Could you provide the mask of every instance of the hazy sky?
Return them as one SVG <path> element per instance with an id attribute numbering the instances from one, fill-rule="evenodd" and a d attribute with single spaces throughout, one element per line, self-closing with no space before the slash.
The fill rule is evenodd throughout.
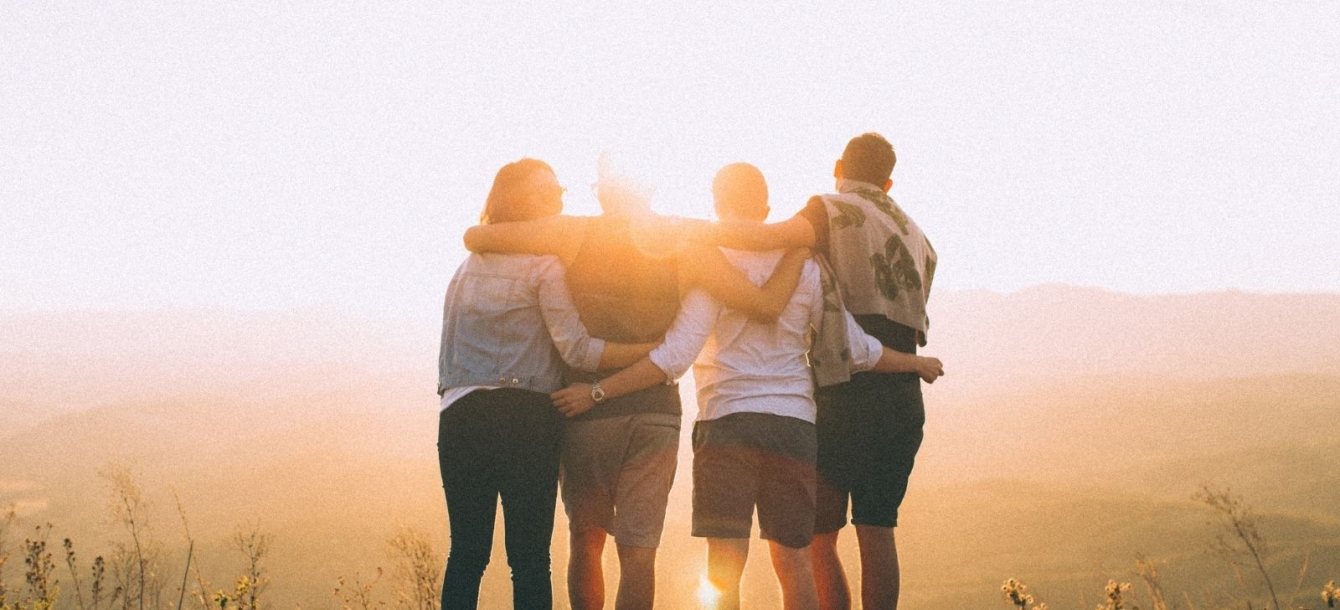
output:
<path id="1" fill-rule="evenodd" d="M 662 211 L 702 216 L 710 212 L 709 178 L 718 166 L 741 159 L 759 165 L 771 183 L 775 219 L 794 213 L 809 195 L 831 189 L 831 164 L 849 137 L 871 129 L 887 135 L 899 152 L 893 195 L 926 230 L 942 259 L 936 287 L 1009 289 L 1061 281 L 1138 293 L 1189 292 L 1233 287 L 1259 291 L 1340 291 L 1340 1 L 1024 2 L 677 3 L 650 10 L 624 3 L 401 3 L 199 2 L 0 2 L 0 309 L 143 308 L 190 306 L 277 308 L 329 304 L 384 314 L 431 315 L 461 254 L 460 233 L 475 221 L 496 168 L 523 155 L 550 160 L 568 189 L 568 210 L 591 214 L 596 155 L 606 149 L 658 187 L 655 204 Z"/>

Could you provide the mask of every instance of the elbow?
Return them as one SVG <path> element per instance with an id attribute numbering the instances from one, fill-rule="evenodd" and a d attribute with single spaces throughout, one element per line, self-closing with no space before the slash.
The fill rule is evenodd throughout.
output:
<path id="1" fill-rule="evenodd" d="M 478 253 L 482 251 L 482 245 L 479 233 L 479 227 L 470 227 L 465 231 L 463 239 L 464 245 L 467 250 L 471 252 Z"/>
<path id="2" fill-rule="evenodd" d="M 572 368 L 582 372 L 593 373 L 599 370 L 604 362 L 604 357 L 588 358 L 578 354 L 565 354 L 563 359 Z"/>

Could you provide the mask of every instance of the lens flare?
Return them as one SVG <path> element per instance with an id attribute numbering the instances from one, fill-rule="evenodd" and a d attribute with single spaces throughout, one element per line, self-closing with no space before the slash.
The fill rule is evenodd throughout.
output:
<path id="1" fill-rule="evenodd" d="M 700 580 L 700 585 L 697 594 L 702 608 L 716 608 L 721 594 L 712 584 L 706 575 L 703 575 Z"/>

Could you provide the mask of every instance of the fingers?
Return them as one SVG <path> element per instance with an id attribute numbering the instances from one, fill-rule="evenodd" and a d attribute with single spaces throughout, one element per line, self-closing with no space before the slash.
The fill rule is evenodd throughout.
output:
<path id="1" fill-rule="evenodd" d="M 920 369 L 919 374 L 924 381 L 929 384 L 934 382 L 935 380 L 944 375 L 943 363 L 938 358 L 928 357 L 920 357 Z"/>
<path id="2" fill-rule="evenodd" d="M 582 414 L 595 405 L 589 398 L 585 400 L 579 400 L 567 403 L 560 406 L 556 405 L 559 412 L 569 418 Z"/>
<path id="3" fill-rule="evenodd" d="M 590 385 L 575 383 L 550 395 L 551 402 L 556 409 L 566 417 L 574 417 L 595 406 L 590 396 Z"/>

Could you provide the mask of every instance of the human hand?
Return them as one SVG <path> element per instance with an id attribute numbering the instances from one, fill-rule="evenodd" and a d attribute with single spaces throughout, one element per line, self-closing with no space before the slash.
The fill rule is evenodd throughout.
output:
<path id="1" fill-rule="evenodd" d="M 565 388 L 550 394 L 551 401 L 558 411 L 568 418 L 575 417 L 593 408 L 596 404 L 592 396 L 592 385 L 584 383 L 574 383 Z"/>
<path id="2" fill-rule="evenodd" d="M 933 383 L 939 377 L 944 375 L 943 363 L 937 358 L 922 356 L 917 356 L 916 373 L 927 383 Z"/>

